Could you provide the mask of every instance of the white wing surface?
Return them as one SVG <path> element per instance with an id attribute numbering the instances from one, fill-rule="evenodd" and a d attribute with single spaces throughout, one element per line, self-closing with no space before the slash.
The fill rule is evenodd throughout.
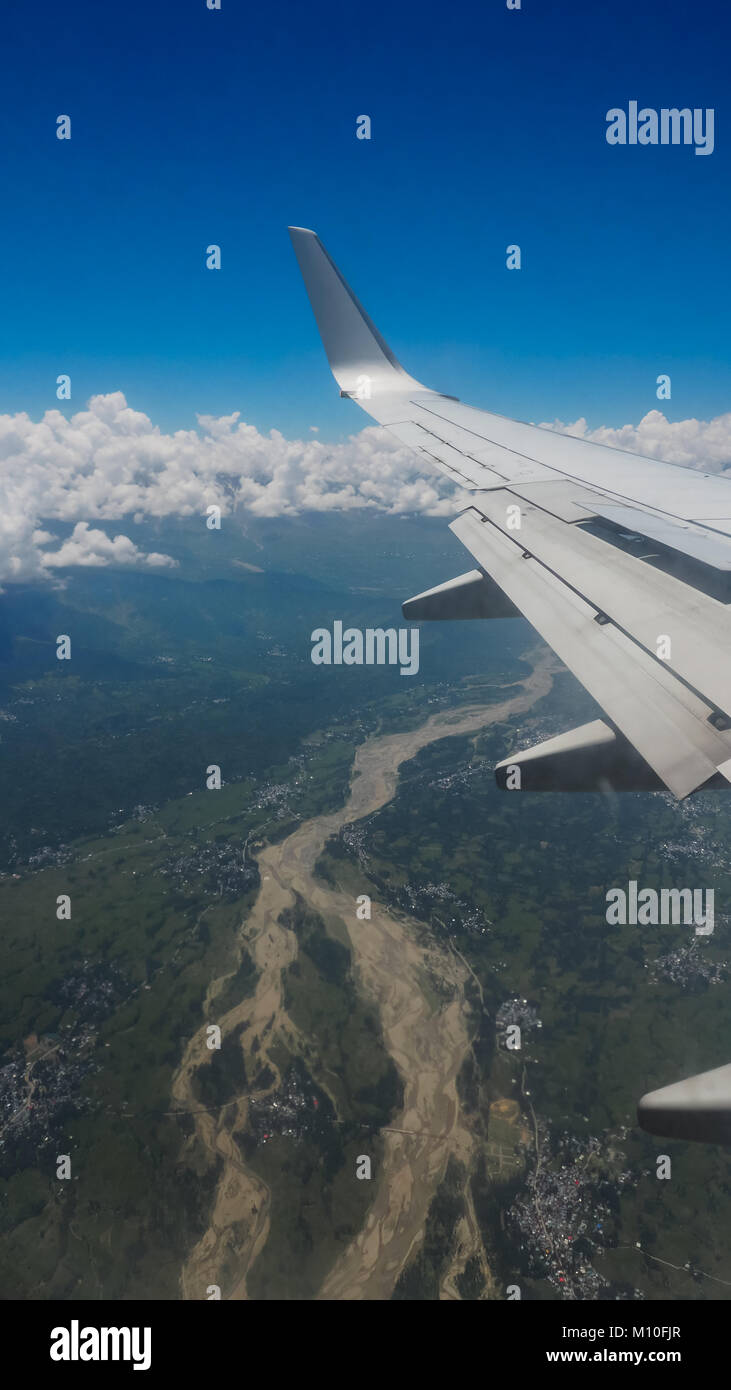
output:
<path id="1" fill-rule="evenodd" d="M 704 786 L 728 786 L 731 776 L 731 482 L 724 478 L 655 460 L 475 409 L 423 386 L 403 370 L 312 230 L 289 229 L 330 365 L 343 395 L 350 396 L 394 436 L 469 492 L 468 505 L 450 527 L 480 567 L 404 603 L 404 615 L 422 619 L 494 617 L 521 611 L 602 708 L 608 717 L 505 760 L 496 771 L 501 785 L 533 789 L 612 786 L 668 789 L 679 799 Z"/>

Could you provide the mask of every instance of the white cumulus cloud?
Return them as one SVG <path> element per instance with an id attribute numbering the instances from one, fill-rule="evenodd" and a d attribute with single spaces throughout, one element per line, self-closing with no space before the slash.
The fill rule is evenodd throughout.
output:
<path id="1" fill-rule="evenodd" d="M 88 522 L 77 522 L 72 534 L 55 553 L 43 553 L 42 562 L 45 568 L 58 568 L 72 566 L 136 565 L 163 566 L 172 567 L 178 563 L 170 557 L 156 552 L 142 553 L 128 536 L 120 534 L 110 538 L 102 529 L 90 529 Z M 35 536 L 43 536 L 46 541 L 53 539 L 49 534 L 35 532 Z"/>
<path id="2" fill-rule="evenodd" d="M 378 427 L 367 427 L 340 444 L 328 444 L 314 437 L 291 441 L 275 429 L 264 436 L 234 413 L 220 418 L 198 415 L 198 428 L 164 433 L 146 415 L 129 407 L 121 391 L 91 398 L 86 409 L 68 418 L 54 408 L 36 422 L 24 413 L 0 415 L 0 582 L 49 579 L 65 566 L 171 566 L 175 562 L 165 554 L 143 552 L 122 529 L 109 536 L 98 523 L 130 523 L 148 518 L 204 516 L 209 505 L 218 505 L 224 515 L 241 509 L 260 516 L 287 516 L 309 511 L 365 510 L 452 516 L 466 496 Z M 566 426 L 555 420 L 551 428 L 697 468 L 719 471 L 731 463 L 731 413 L 709 421 L 670 422 L 658 411 L 652 411 L 636 425 L 588 430 L 585 419 Z M 53 534 L 53 521 L 74 525 L 73 533 L 61 542 Z"/>
<path id="3" fill-rule="evenodd" d="M 240 508 L 260 516 L 294 515 L 301 512 L 362 508 L 450 515 L 455 509 L 455 491 L 439 477 L 423 478 L 416 457 L 375 427 L 367 428 L 340 445 L 328 445 L 316 439 L 288 440 L 276 429 L 265 436 L 233 414 L 221 417 L 198 416 L 198 428 L 165 433 L 144 414 L 129 407 L 121 391 L 91 398 L 86 409 L 68 418 L 54 408 L 36 422 L 24 413 L 0 416 L 0 582 L 41 579 L 68 565 L 171 566 L 169 555 L 142 552 L 122 530 L 111 538 L 90 523 L 201 515 L 214 503 L 227 515 Z M 60 545 L 49 528 L 55 520 L 75 524 L 73 534 Z"/>

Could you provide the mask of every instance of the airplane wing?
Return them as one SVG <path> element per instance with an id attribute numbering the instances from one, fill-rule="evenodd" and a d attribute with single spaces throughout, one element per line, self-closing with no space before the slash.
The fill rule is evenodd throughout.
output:
<path id="1" fill-rule="evenodd" d="M 476 409 L 421 385 L 401 367 L 313 231 L 290 227 L 291 237 L 330 365 L 342 394 L 355 400 L 394 437 L 467 491 L 466 507 L 450 526 L 478 566 L 404 603 L 404 615 L 415 620 L 490 617 L 522 613 L 600 705 L 607 716 L 506 759 L 495 769 L 500 786 L 524 789 L 665 788 L 681 799 L 702 787 L 727 787 L 731 779 L 731 484 L 724 478 L 655 460 Z"/>
<path id="2" fill-rule="evenodd" d="M 731 1147 L 731 1065 L 726 1065 L 682 1080 L 647 1094 L 641 1098 L 637 1108 L 638 1120 L 642 1128 L 652 1134 L 670 1138 L 722 1144 Z"/>

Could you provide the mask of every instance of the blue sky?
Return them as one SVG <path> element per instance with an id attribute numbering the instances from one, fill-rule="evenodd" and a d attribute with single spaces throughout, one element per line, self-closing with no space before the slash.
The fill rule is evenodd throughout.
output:
<path id="1" fill-rule="evenodd" d="M 73 378 L 69 414 L 95 393 L 118 390 L 165 429 L 192 426 L 196 412 L 240 415 L 260 429 L 339 439 L 366 423 L 356 406 L 340 401 L 323 355 L 286 231 L 288 222 L 315 228 L 398 356 L 425 383 L 487 408 L 537 421 L 586 415 L 590 426 L 636 421 L 656 406 L 655 377 L 671 373 L 673 398 L 661 406 L 672 419 L 715 416 L 731 408 L 731 278 L 729 264 L 728 48 L 731 20 L 723 4 L 535 1 L 512 13 L 501 0 L 445 6 L 410 3 L 248 5 L 228 0 L 211 13 L 203 0 L 70 4 L 59 11 L 5 8 L 1 65 L 4 189 L 1 248 L 0 412 L 56 408 L 55 379 L 63 371 Z M 715 108 L 715 148 L 708 158 L 687 147 L 609 147 L 605 112 L 632 99 L 643 105 Z M 505 246 L 522 245 L 523 270 L 505 270 Z M 72 140 L 57 141 L 54 123 L 61 112 L 72 117 Z M 205 247 L 222 245 L 223 270 L 205 270 Z M 372 116 L 372 141 L 355 139 L 356 116 Z"/>

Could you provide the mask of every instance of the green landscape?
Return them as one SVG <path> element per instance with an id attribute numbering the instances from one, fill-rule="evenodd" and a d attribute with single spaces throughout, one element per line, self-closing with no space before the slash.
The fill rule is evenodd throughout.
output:
<path id="1" fill-rule="evenodd" d="M 560 1297 L 560 1285 L 547 1277 L 566 1259 L 532 1239 L 529 1220 L 510 1219 L 534 1160 L 533 1113 L 544 1128 L 540 1146 L 545 1166 L 568 1170 L 566 1140 L 585 1155 L 612 1213 L 584 1233 L 580 1249 L 605 1281 L 590 1297 L 725 1298 L 731 1288 L 731 1262 L 722 1232 L 731 1209 L 731 1188 L 723 1149 L 654 1139 L 636 1128 L 635 1103 L 645 1091 L 725 1062 L 731 1050 L 728 905 L 731 891 L 728 855 L 729 813 L 712 793 L 681 803 L 652 794 L 524 796 L 497 792 L 490 771 L 506 749 L 550 735 L 557 712 L 564 723 L 589 717 L 589 701 L 567 676 L 559 676 L 550 695 L 511 730 L 495 725 L 478 737 L 432 744 L 409 765 L 395 799 L 361 827 L 356 847 L 332 840 L 318 867 L 325 877 L 373 894 L 396 911 L 428 924 L 437 939 L 457 944 L 479 980 L 481 996 L 475 1003 L 473 1050 L 461 1076 L 462 1095 L 484 1144 L 473 1178 L 474 1198 L 491 1264 L 504 1284 L 521 1284 L 524 1297 Z M 606 918 L 606 890 L 633 879 L 648 887 L 709 885 L 715 890 L 716 922 L 713 936 L 694 938 L 692 925 L 608 926 Z M 518 1101 L 530 1133 L 528 1142 L 516 1144 L 515 1172 L 494 1160 L 501 1150 L 494 1103 L 502 1098 Z M 520 1053 L 505 1051 L 496 1024 L 501 1006 L 516 998 L 527 1001 L 541 1028 L 528 1024 Z M 433 1297 L 420 1255 L 408 1287 Z M 672 1155 L 672 1178 L 658 1181 L 655 1160 L 664 1151 Z M 559 1190 L 548 1197 L 559 1206 L 565 1198 Z"/>
<path id="2" fill-rule="evenodd" d="M 455 545 L 440 523 L 373 516 L 260 521 L 226 536 L 190 523 L 150 531 L 145 543 L 182 561 L 162 577 L 132 572 L 69 573 L 55 590 L 8 589 L 0 598 L 0 758 L 6 792 L 0 812 L 0 1288 L 6 1299 L 180 1298 L 182 1269 L 207 1228 L 222 1172 L 221 1156 L 202 1143 L 195 1119 L 172 1100 L 171 1084 L 191 1037 L 253 996 L 260 976 L 244 928 L 261 887 L 257 853 L 346 801 L 356 749 L 368 738 L 417 728 L 436 712 L 501 703 L 532 670 L 531 632 L 519 621 L 423 626 L 419 676 L 405 680 L 394 667 L 328 670 L 310 662 L 310 632 L 341 617 L 357 626 L 399 624 L 398 601 L 459 569 Z M 448 1283 L 460 1299 L 504 1298 L 516 1284 L 524 1298 L 727 1298 L 731 1263 L 722 1235 L 731 1197 L 724 1152 L 708 1145 L 663 1144 L 636 1129 L 635 1104 L 643 1091 L 725 1062 L 729 1054 L 729 811 L 710 793 L 678 805 L 663 795 L 514 796 L 497 791 L 491 769 L 505 753 L 595 716 L 593 704 L 568 675 L 558 673 L 548 694 L 523 715 L 432 742 L 403 766 L 395 797 L 330 840 L 317 868 L 320 880 L 352 895 L 367 893 L 418 940 L 464 965 L 469 1049 L 456 1079 L 461 1110 L 473 1141 L 471 1160 L 448 1156 L 426 1204 L 422 1235 L 392 1287 L 395 1300 L 437 1300 Z M 343 922 L 299 900 L 279 918 L 298 946 L 283 975 L 283 1001 L 292 1031 L 267 1042 L 269 1061 L 257 1060 L 260 1040 L 236 1025 L 195 1074 L 195 1104 L 231 1132 L 241 1164 L 268 1192 L 268 1232 L 246 1275 L 249 1299 L 311 1299 L 367 1221 L 406 1083 L 387 1048 L 377 1004 L 362 989 Z M 647 886 L 714 887 L 717 917 L 713 936 L 694 938 L 691 926 L 608 926 L 605 893 L 634 879 Z M 421 974 L 421 988 L 435 1017 L 449 1004 L 451 987 L 434 968 Z M 239 1280 L 245 1232 L 234 1233 L 219 1276 L 224 1298 Z M 458 1236 L 473 1209 L 485 1258 L 461 1254 Z M 375 1182 L 352 1176 L 360 1153 L 372 1157 Z M 524 1029 L 520 1052 L 504 1046 L 511 1019 Z M 56 636 L 71 635 L 72 660 L 55 659 Z M 655 1176 L 662 1152 L 673 1157 L 670 1181 Z M 210 766 L 221 767 L 221 787 L 206 786 Z M 61 1155 L 70 1158 L 70 1179 L 56 1175 Z"/>

